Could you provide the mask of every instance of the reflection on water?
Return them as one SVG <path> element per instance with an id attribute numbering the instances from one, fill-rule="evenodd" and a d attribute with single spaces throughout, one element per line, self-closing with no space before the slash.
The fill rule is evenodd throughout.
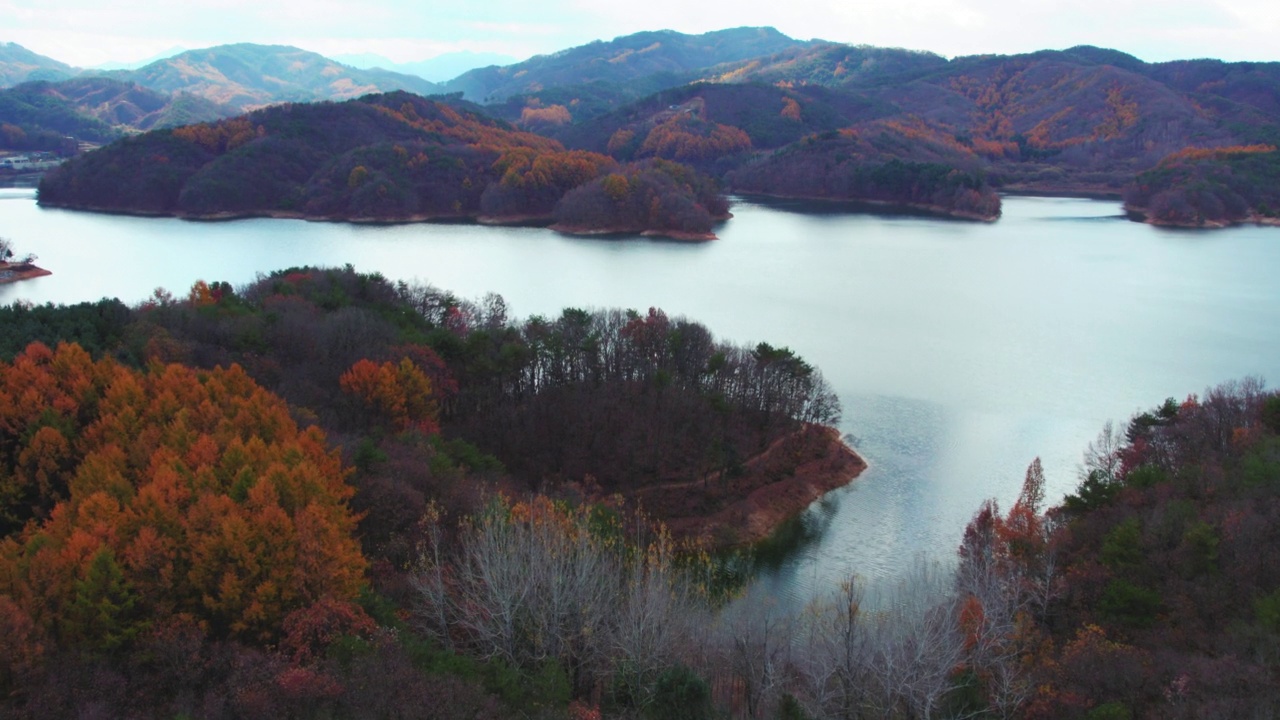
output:
<path id="1" fill-rule="evenodd" d="M 657 307 L 702 321 L 722 339 L 787 345 L 820 368 L 845 405 L 842 427 L 871 466 L 859 479 L 811 508 L 805 527 L 813 532 L 763 577 L 755 590 L 798 603 L 852 572 L 876 581 L 896 577 L 923 551 L 950 559 L 965 524 L 985 497 L 1011 504 L 1032 458 L 1042 457 L 1051 500 L 1074 488 L 1079 455 L 1105 422 L 1244 374 L 1280 378 L 1280 298 L 1272 278 L 1280 263 L 1280 228 L 1242 227 L 1219 231 L 1170 232 L 1121 220 L 1116 202 L 1053 198 L 1006 198 L 1002 220 L 989 224 L 900 215 L 815 212 L 792 203 L 737 202 L 717 241 L 701 244 L 566 237 L 542 229 L 441 225 L 360 226 L 266 219 L 213 223 L 100 215 L 37 208 L 30 190 L 0 190 L 0 235 L 12 239 L 18 252 L 35 252 L 54 276 L 0 287 L 0 301 L 71 302 L 114 296 L 136 303 L 160 285 L 180 295 L 197 279 L 248 283 L 256 273 L 301 264 L 354 266 L 396 279 L 424 279 L 467 298 L 498 291 L 518 314 L 555 315 L 564 307 Z"/>

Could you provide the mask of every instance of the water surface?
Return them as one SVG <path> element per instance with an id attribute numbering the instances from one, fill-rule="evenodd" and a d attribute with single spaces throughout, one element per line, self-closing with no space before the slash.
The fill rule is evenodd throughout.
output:
<path id="1" fill-rule="evenodd" d="M 181 295 L 198 279 L 248 283 L 260 272 L 296 265 L 352 265 L 394 279 L 423 280 L 470 298 L 500 292 L 518 315 L 558 313 L 563 306 L 657 308 L 699 320 L 729 341 L 788 345 L 820 368 L 845 403 L 843 429 L 872 465 L 859 480 L 813 507 L 810 519 L 824 530 L 763 579 L 757 590 L 798 602 L 853 571 L 874 580 L 893 577 L 919 552 L 952 556 L 964 525 L 986 496 L 1010 505 L 1032 458 L 1043 458 L 1051 500 L 1074 488 L 1080 453 L 1107 420 L 1124 421 L 1134 412 L 1245 374 L 1280 379 L 1280 294 L 1273 280 L 1280 268 L 1280 228 L 1243 227 L 1214 231 L 1168 231 L 1123 220 L 1119 203 L 1079 199 L 1006 198 L 1001 221 L 984 224 L 905 216 L 844 213 L 822 204 L 737 202 L 714 243 L 692 244 L 649 240 L 564 237 L 543 229 L 440 225 L 361 226 L 268 219 L 207 223 L 38 209 L 29 190 L 0 190 L 0 235 L 11 238 L 20 252 L 33 251 L 54 276 L 0 287 L 0 301 L 71 302 L 114 296 L 136 303 L 161 286 Z"/>

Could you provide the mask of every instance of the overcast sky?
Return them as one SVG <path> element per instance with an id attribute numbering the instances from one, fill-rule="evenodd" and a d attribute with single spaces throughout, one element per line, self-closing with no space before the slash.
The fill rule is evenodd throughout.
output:
<path id="1" fill-rule="evenodd" d="M 670 29 L 691 33 L 740 26 L 772 26 L 793 37 L 934 51 L 947 56 L 981 53 L 1012 53 L 1085 44 L 1116 48 L 1150 61 L 1204 57 L 1234 60 L 1280 60 L 1280 0 L 891 0 L 703 0 L 592 1 L 588 0 L 491 0 L 440 2 L 433 0 L 228 0 L 0 0 L 0 41 L 14 41 L 34 51 L 79 66 L 143 59 L 177 46 L 193 49 L 232 42 L 287 44 L 329 55 L 372 52 L 403 63 L 457 50 L 498 52 L 522 58 L 643 30 Z"/>

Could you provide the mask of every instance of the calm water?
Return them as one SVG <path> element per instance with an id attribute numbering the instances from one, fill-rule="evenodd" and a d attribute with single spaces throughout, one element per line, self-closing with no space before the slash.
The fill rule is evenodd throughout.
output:
<path id="1" fill-rule="evenodd" d="M 0 301 L 71 302 L 110 296 L 138 302 L 160 285 L 180 295 L 197 279 L 247 283 L 256 273 L 298 264 L 352 265 L 396 279 L 421 279 L 468 297 L 500 292 L 518 314 L 557 314 L 562 307 L 654 307 L 700 320 L 727 340 L 786 344 L 820 367 L 845 404 L 843 428 L 872 466 L 859 480 L 813 507 L 808 520 L 822 532 L 761 581 L 758 590 L 796 602 L 853 571 L 872 579 L 891 578 L 920 551 L 950 558 L 967 520 L 986 496 L 1011 504 L 1030 460 L 1042 457 L 1053 499 L 1074 488 L 1080 454 L 1108 418 L 1121 422 L 1138 410 L 1249 374 L 1280 381 L 1280 229 L 1248 227 L 1206 232 L 1161 230 L 1125 221 L 1117 203 L 1074 199 L 1008 198 L 1003 219 L 991 226 L 912 217 L 845 214 L 804 205 L 737 203 L 717 242 L 696 245 L 635 239 L 578 239 L 538 229 L 498 229 L 463 225 L 357 226 L 276 220 L 203 223 L 38 209 L 30 191 L 0 189 L 0 233 L 55 273 L 51 277 L 0 287 Z"/>

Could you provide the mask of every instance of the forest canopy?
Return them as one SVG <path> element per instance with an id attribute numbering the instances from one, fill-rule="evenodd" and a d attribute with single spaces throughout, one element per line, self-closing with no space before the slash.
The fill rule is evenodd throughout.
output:
<path id="1" fill-rule="evenodd" d="M 1192 226 L 1220 225 L 1249 221 L 1275 222 L 1280 216 L 1280 153 L 1273 144 L 1218 148 L 1189 148 L 1167 156 L 1154 168 L 1138 175 L 1125 194 L 1126 207 L 1131 211 L 1141 213 L 1157 224 Z"/>
<path id="2" fill-rule="evenodd" d="M 270 107 L 240 117 L 142 134 L 73 159 L 44 177 L 39 190 L 40 204 L 90 209 L 197 217 L 272 215 L 370 221 L 401 221 L 440 218 L 551 219 L 559 200 L 568 192 L 615 168 L 613 159 L 591 152 L 565 150 L 558 142 L 469 111 L 402 92 L 366 96 L 346 103 L 289 104 Z M 679 185 L 668 190 L 696 206 L 706 199 Z M 668 229 L 682 217 L 667 213 L 660 228 L 645 224 L 642 229 Z"/>

